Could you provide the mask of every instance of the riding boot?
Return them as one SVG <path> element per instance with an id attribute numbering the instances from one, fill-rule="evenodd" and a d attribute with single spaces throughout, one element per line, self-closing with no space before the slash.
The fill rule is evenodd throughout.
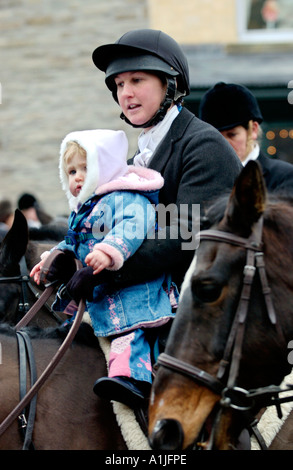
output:
<path id="1" fill-rule="evenodd" d="M 140 381 L 127 377 L 121 377 L 103 377 L 97 380 L 94 385 L 93 389 L 95 394 L 104 399 L 117 401 L 122 403 L 132 408 L 137 405 L 141 405 L 148 399 L 151 387 L 150 382 Z"/>

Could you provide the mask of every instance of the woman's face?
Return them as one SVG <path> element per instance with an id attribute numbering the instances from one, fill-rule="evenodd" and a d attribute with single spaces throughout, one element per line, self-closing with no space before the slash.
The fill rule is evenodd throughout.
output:
<path id="1" fill-rule="evenodd" d="M 221 133 L 234 149 L 241 162 L 245 160 L 250 150 L 248 148 L 248 130 L 244 128 L 244 127 L 240 125 L 228 130 L 221 131 Z M 254 141 L 257 139 L 259 126 L 258 122 L 254 121 L 252 125 L 251 135 L 251 139 Z"/>
<path id="2" fill-rule="evenodd" d="M 234 149 L 240 160 L 243 161 L 245 160 L 247 151 L 247 136 L 248 134 L 246 129 L 242 126 L 237 126 L 229 130 L 221 131 L 222 134 Z"/>
<path id="3" fill-rule="evenodd" d="M 135 125 L 142 125 L 153 117 L 158 110 L 165 96 L 167 85 L 163 85 L 162 81 L 155 75 L 147 72 L 137 71 L 132 72 L 125 72 L 120 74 L 114 79 L 117 86 L 117 93 L 118 101 L 123 113 L 130 122 Z"/>

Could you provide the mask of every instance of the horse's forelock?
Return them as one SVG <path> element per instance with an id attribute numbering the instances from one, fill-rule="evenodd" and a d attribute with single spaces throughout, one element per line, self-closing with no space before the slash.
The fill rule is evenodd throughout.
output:
<path id="1" fill-rule="evenodd" d="M 290 226 L 292 222 L 291 213 L 292 215 L 291 208 L 293 211 L 293 195 L 286 192 L 277 192 L 268 193 L 267 200 L 267 209 L 264 215 L 268 223 L 270 223 L 270 219 L 276 219 L 276 223 L 282 222 L 288 226 Z M 224 217 L 229 199 L 229 194 L 224 194 L 217 199 L 209 203 L 204 210 L 204 216 L 201 222 L 201 229 L 208 229 L 213 226 L 218 224 Z"/>
<path id="2" fill-rule="evenodd" d="M 221 221 L 224 216 L 225 210 L 227 206 L 229 195 L 224 195 L 219 198 L 218 199 L 211 202 L 206 206 L 204 212 L 204 216 L 201 221 L 201 229 L 204 230 L 208 229 L 213 226 L 217 224 Z"/>

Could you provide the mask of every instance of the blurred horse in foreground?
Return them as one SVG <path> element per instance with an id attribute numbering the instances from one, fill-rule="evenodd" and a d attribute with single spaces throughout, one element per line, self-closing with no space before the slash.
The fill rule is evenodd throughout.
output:
<path id="1" fill-rule="evenodd" d="M 149 430 L 151 446 L 155 449 L 176 450 L 194 447 L 219 450 L 234 449 L 239 445 L 238 439 L 244 429 L 250 428 L 257 414 L 262 408 L 275 404 L 278 409 L 281 402 L 279 385 L 291 369 L 288 359 L 288 342 L 293 339 L 293 229 L 293 202 L 283 197 L 267 197 L 265 186 L 260 167 L 256 162 L 249 162 L 241 172 L 228 201 L 217 202 L 209 213 L 216 215 L 216 221 L 210 229 L 200 232 L 200 243 L 196 258 L 188 271 L 178 310 L 169 335 L 165 351 L 158 359 L 158 369 L 152 389 L 149 413 Z M 292 440 L 288 448 L 292 448 Z"/>

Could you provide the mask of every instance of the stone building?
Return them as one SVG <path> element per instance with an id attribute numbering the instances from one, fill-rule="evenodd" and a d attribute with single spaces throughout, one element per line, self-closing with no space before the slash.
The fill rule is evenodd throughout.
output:
<path id="1" fill-rule="evenodd" d="M 293 52 L 293 4 L 291 0 L 204 0 L 200 1 L 186 0 L 179 2 L 172 0 L 149 0 L 149 16 L 152 27 L 162 29 L 169 34 L 173 34 L 184 47 L 190 66 L 192 92 L 185 104 L 197 115 L 199 101 L 203 93 L 218 81 L 233 82 L 248 86 L 258 99 L 264 118 L 262 148 L 273 158 L 277 156 L 293 163 Z"/>
<path id="2" fill-rule="evenodd" d="M 68 213 L 67 201 L 60 187 L 58 172 L 59 147 L 62 139 L 69 131 L 100 127 L 126 130 L 130 144 L 129 156 L 135 152 L 138 132 L 119 120 L 119 109 L 104 85 L 104 76 L 92 65 L 91 54 L 94 48 L 101 44 L 114 41 L 127 30 L 144 27 L 161 29 L 173 36 L 184 48 L 190 64 L 192 92 L 185 105 L 197 114 L 198 102 L 205 90 L 219 81 L 233 81 L 246 85 L 255 92 L 265 117 L 263 147 L 271 155 L 292 161 L 293 115 L 293 60 L 293 4 L 291 0 L 166 0 L 0 0 L 0 57 L 1 61 L 0 80 L 1 85 L 0 124 L 0 172 L 1 176 L 0 197 L 10 197 L 15 204 L 21 192 L 30 192 L 36 195 L 46 210 L 55 215 Z M 275 11 L 272 18 L 263 14 L 262 10 L 269 2 Z"/>

